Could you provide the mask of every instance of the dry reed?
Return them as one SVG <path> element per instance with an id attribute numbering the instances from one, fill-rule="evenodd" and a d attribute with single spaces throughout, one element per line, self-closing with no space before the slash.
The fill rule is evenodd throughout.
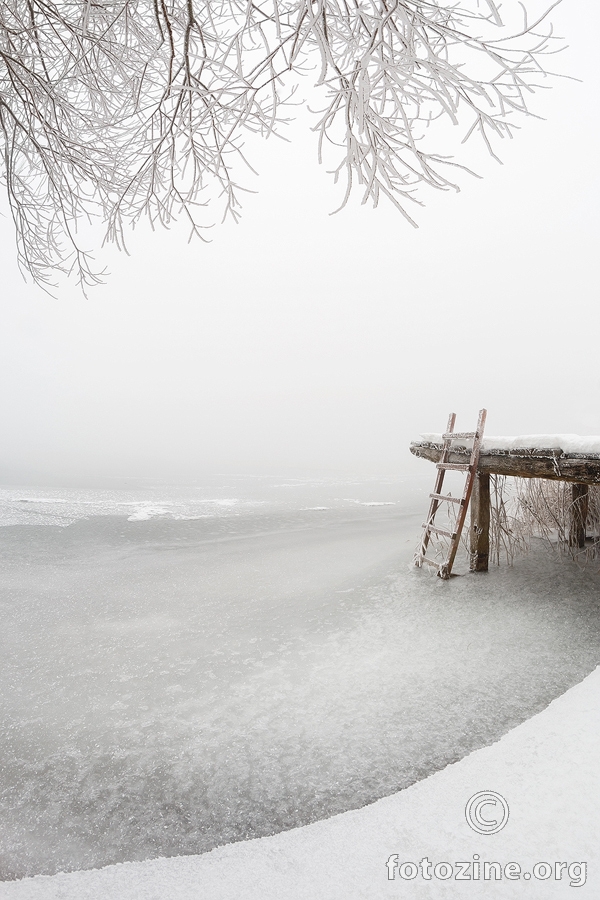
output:
<path id="1" fill-rule="evenodd" d="M 571 540 L 571 526 L 574 508 L 572 484 L 544 479 L 511 478 L 499 475 L 490 475 L 490 541 L 489 558 L 490 564 L 513 564 L 516 558 L 530 551 L 535 540 L 541 540 L 554 551 L 566 554 L 580 564 L 600 558 L 600 485 L 589 485 L 586 527 L 586 539 L 584 547 L 574 546 Z M 447 555 L 450 543 L 444 538 L 436 539 L 432 537 L 428 554 L 442 564 Z M 453 504 L 446 504 L 449 508 L 444 516 L 441 526 L 453 532 L 457 513 Z M 468 518 L 461 537 L 461 545 L 466 561 L 470 559 Z"/>

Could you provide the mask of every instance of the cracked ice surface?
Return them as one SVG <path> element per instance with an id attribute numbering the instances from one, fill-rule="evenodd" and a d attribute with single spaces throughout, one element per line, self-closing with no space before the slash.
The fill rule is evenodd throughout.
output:
<path id="1" fill-rule="evenodd" d="M 276 832 L 363 805 L 404 787 L 502 735 L 583 678 L 597 664 L 600 623 L 596 573 L 549 556 L 542 549 L 510 567 L 444 582 L 409 567 L 425 501 L 357 490 L 358 503 L 339 505 L 322 489 L 285 508 L 259 508 L 224 525 L 222 518 L 126 520 L 124 516 L 82 519 L 64 528 L 30 525 L 1 529 L 5 569 L 2 609 L 4 750 L 0 812 L 3 821 L 2 878 L 106 865 L 113 862 L 201 852 L 227 842 Z"/>

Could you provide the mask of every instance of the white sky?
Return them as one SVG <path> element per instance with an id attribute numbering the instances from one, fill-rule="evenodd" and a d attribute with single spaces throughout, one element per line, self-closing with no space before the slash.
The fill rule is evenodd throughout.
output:
<path id="1" fill-rule="evenodd" d="M 129 257 L 111 250 L 102 255 L 113 274 L 86 299 L 69 290 L 52 299 L 20 278 L 9 221 L 2 219 L 2 328 L 0 334 L 0 481 L 140 476 L 177 480 L 220 471 L 272 472 L 290 468 L 317 472 L 398 473 L 422 470 L 424 464 L 409 457 L 408 441 L 421 431 L 441 431 L 451 409 L 459 413 L 459 427 L 472 427 L 480 406 L 488 406 L 488 433 L 561 432 L 600 434 L 598 347 L 599 73 L 596 48 L 600 11 L 594 0 L 565 0 L 552 19 L 571 47 L 555 63 L 584 82 L 561 81 L 531 103 L 547 120 L 524 119 L 518 138 L 498 146 L 505 165 L 497 166 L 480 148 L 474 159 L 483 180 L 461 177 L 462 193 L 420 194 L 427 206 L 415 212 L 421 228 L 415 232 L 394 209 L 360 207 L 358 203 L 330 218 L 340 195 L 316 160 L 315 137 L 300 125 L 290 129 L 293 143 L 271 141 L 252 156 L 260 172 L 257 195 L 248 195 L 241 225 L 214 228 L 212 244 L 187 244 L 182 230 L 153 234 L 141 229 L 131 242 Z"/>

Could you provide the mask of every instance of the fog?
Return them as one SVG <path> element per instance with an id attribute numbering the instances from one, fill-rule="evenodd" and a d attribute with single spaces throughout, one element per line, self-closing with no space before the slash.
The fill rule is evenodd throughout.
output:
<path id="1" fill-rule="evenodd" d="M 154 233 L 141 226 L 131 239 L 128 256 L 108 247 L 97 255 L 110 272 L 105 285 L 82 297 L 74 287 L 62 288 L 53 299 L 22 280 L 17 268 L 10 220 L 2 219 L 2 329 L 0 335 L 0 482 L 34 483 L 140 477 L 177 481 L 208 472 L 269 472 L 280 471 L 390 473 L 422 471 L 407 451 L 408 441 L 422 430 L 441 430 L 451 408 L 465 427 L 473 426 L 478 408 L 488 407 L 488 433 L 561 432 L 600 433 L 597 356 L 597 219 L 599 202 L 597 100 L 599 79 L 593 44 L 600 25 L 597 4 L 564 2 L 552 16 L 571 48 L 556 58 L 555 68 L 584 80 L 558 79 L 530 105 L 546 119 L 525 119 L 515 140 L 500 142 L 501 167 L 478 148 L 467 157 L 484 179 L 460 175 L 461 193 L 421 194 L 426 206 L 413 212 L 420 226 L 416 231 L 393 209 L 361 207 L 357 198 L 343 212 L 331 217 L 342 196 L 316 158 L 315 140 L 303 121 L 288 128 L 289 143 L 275 140 L 252 147 L 259 178 L 251 179 L 241 224 L 214 227 L 209 243 L 187 242 L 184 228 Z"/>
<path id="2" fill-rule="evenodd" d="M 460 430 L 473 427 L 479 407 L 488 407 L 488 434 L 544 432 L 600 433 L 597 355 L 598 75 L 594 39 L 600 31 L 600 10 L 588 0 L 565 1 L 552 15 L 571 48 L 556 59 L 556 68 L 584 80 L 557 79 L 530 104 L 543 117 L 524 120 L 514 140 L 501 142 L 502 167 L 473 145 L 464 158 L 483 178 L 460 175 L 461 193 L 422 194 L 415 231 L 394 209 L 361 207 L 358 197 L 333 217 L 342 195 L 318 161 L 306 113 L 285 132 L 290 141 L 249 142 L 248 153 L 259 174 L 244 181 L 249 188 L 242 222 L 211 228 L 208 242 L 188 242 L 184 226 L 153 233 L 144 225 L 131 235 L 127 255 L 109 247 L 97 252 L 107 283 L 84 296 L 71 284 L 52 297 L 20 278 L 9 217 L 0 220 L 2 267 L 0 352 L 0 541 L 4 563 L 0 709 L 7 735 L 1 817 L 5 827 L 0 879 L 208 849 L 226 842 L 274 832 L 372 802 L 493 741 L 588 674 L 598 663 L 598 574 L 537 546 L 514 566 L 444 582 L 410 565 L 435 469 L 410 455 L 408 442 L 421 431 L 440 431 L 454 409 Z M 455 573 L 466 573 L 469 559 L 463 554 Z"/>

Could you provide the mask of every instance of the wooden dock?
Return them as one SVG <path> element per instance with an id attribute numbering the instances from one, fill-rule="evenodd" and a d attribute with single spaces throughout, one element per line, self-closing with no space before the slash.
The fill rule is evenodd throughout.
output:
<path id="1" fill-rule="evenodd" d="M 499 475 L 523 478 L 546 479 L 571 483 L 573 500 L 569 536 L 571 546 L 583 548 L 585 544 L 589 485 L 600 484 L 600 454 L 567 453 L 557 449 L 542 449 L 534 447 L 514 450 L 488 449 L 482 448 L 479 455 L 476 475 L 470 502 L 470 534 L 471 570 L 480 572 L 488 570 L 489 554 L 490 503 L 490 475 Z M 433 443 L 426 440 L 412 443 L 409 448 L 414 455 L 437 464 L 440 460 L 442 452 L 442 443 Z M 448 463 L 463 464 L 470 458 L 471 448 L 454 445 L 448 456 Z"/>

